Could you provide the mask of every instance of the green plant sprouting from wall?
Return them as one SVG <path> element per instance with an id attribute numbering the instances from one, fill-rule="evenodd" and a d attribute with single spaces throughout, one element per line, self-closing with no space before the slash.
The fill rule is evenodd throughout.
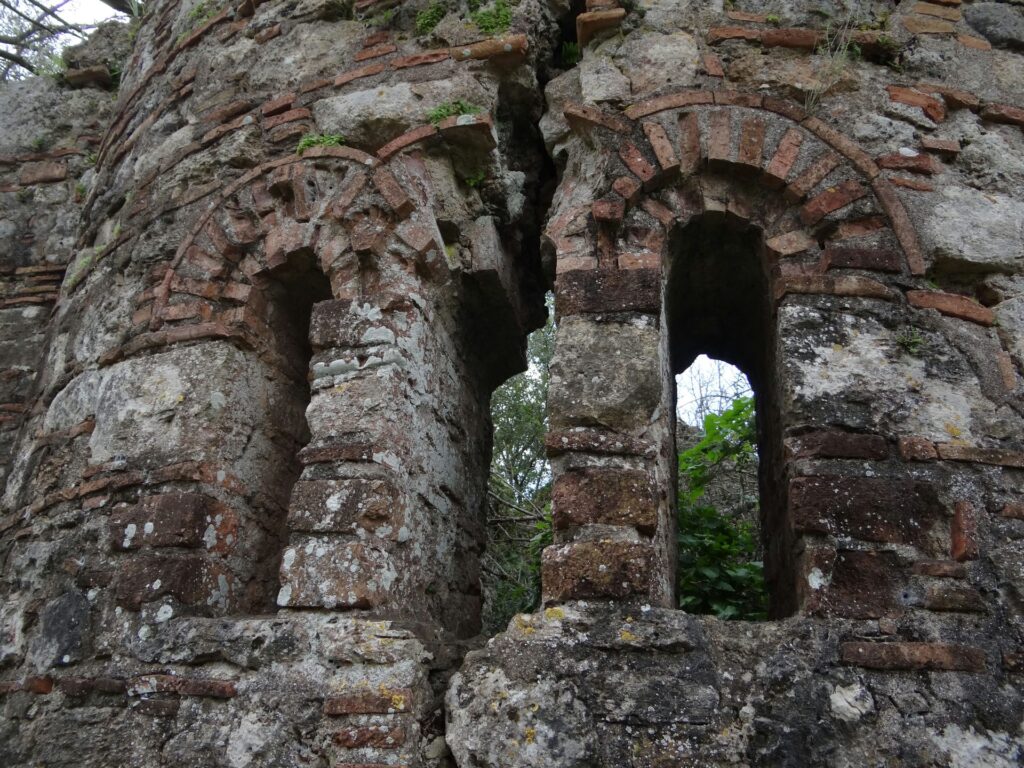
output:
<path id="1" fill-rule="evenodd" d="M 296 153 L 301 156 L 305 151 L 314 147 L 325 147 L 340 146 L 344 144 L 346 140 L 344 136 L 339 134 L 306 134 L 300 138 L 296 148 Z"/>
<path id="2" fill-rule="evenodd" d="M 753 397 L 739 397 L 722 414 L 710 414 L 704 418 L 704 436 L 697 444 L 679 455 L 678 538 L 679 551 L 677 578 L 679 607 L 692 613 L 714 614 L 723 619 L 763 619 L 767 617 L 767 599 L 762 562 L 758 560 L 757 538 L 749 523 L 736 519 L 704 502 L 705 490 L 720 469 L 729 466 L 756 466 L 758 460 L 756 444 L 756 421 Z"/>
<path id="3" fill-rule="evenodd" d="M 511 22 L 511 7 L 506 0 L 495 0 L 492 6 L 478 11 L 471 15 L 471 19 L 484 34 L 491 35 L 500 34 L 508 30 Z"/>
<path id="4" fill-rule="evenodd" d="M 907 354 L 914 356 L 919 355 L 924 344 L 925 340 L 916 327 L 908 326 L 901 330 L 895 339 L 898 346 Z"/>
<path id="5" fill-rule="evenodd" d="M 580 48 L 578 43 L 567 41 L 562 43 L 561 54 L 562 64 L 567 67 L 575 66 L 580 60 L 581 56 Z"/>
<path id="6" fill-rule="evenodd" d="M 460 115 L 477 114 L 483 111 L 481 107 L 460 99 L 451 102 L 445 102 L 427 112 L 427 118 L 432 124 L 436 125 L 447 118 Z"/>
<path id="7" fill-rule="evenodd" d="M 185 27 L 178 37 L 176 42 L 179 44 L 185 40 L 195 30 L 199 28 L 206 23 L 220 12 L 221 8 L 208 0 L 201 0 L 187 13 Z"/>
<path id="8" fill-rule="evenodd" d="M 417 13 L 415 20 L 415 26 L 417 34 L 422 36 L 430 33 L 444 17 L 447 13 L 447 9 L 444 4 L 438 0 L 434 1 L 426 8 Z"/>
<path id="9" fill-rule="evenodd" d="M 852 33 L 859 26 L 852 15 L 848 15 L 838 23 L 829 22 L 824 32 L 824 40 L 818 47 L 818 53 L 824 61 L 824 65 L 818 68 L 817 83 L 806 92 L 804 107 L 809 114 L 814 114 L 819 107 L 822 97 L 833 89 L 840 81 L 850 62 L 860 56 L 860 48 L 852 41 Z"/>
<path id="10" fill-rule="evenodd" d="M 479 170 L 465 177 L 464 181 L 469 188 L 478 188 L 487 178 L 487 169 L 479 169 Z"/>

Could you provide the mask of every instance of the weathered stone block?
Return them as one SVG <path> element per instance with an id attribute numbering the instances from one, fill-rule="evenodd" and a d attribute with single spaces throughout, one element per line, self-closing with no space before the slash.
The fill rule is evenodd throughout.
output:
<path id="1" fill-rule="evenodd" d="M 223 567 L 202 556 L 177 557 L 157 555 L 131 557 L 117 572 L 115 584 L 117 602 L 131 610 L 139 610 L 143 604 L 167 596 L 173 597 L 183 604 L 197 606 L 205 611 L 223 609 L 232 604 L 231 580 Z"/>
<path id="2" fill-rule="evenodd" d="M 641 470 L 607 469 L 594 468 L 567 472 L 556 479 L 552 493 L 552 505 L 555 528 L 563 528 L 592 524 L 622 525 L 631 526 L 648 535 L 653 534 L 658 524 L 657 497 L 650 473 Z"/>
<path id="3" fill-rule="evenodd" d="M 800 477 L 790 481 L 789 502 L 794 525 L 798 531 L 854 537 L 861 540 L 915 545 L 925 552 L 938 554 L 934 530 L 944 514 L 935 489 L 929 484 L 911 480 L 837 476 L 833 477 Z"/>
<path id="4" fill-rule="evenodd" d="M 889 454 L 888 444 L 885 438 L 879 435 L 865 434 L 833 430 L 811 432 L 786 439 L 786 447 L 794 459 L 803 458 L 838 458 L 880 460 L 887 458 Z"/>
<path id="5" fill-rule="evenodd" d="M 223 529 L 226 516 L 235 522 L 235 515 L 211 498 L 197 494 L 187 493 L 169 493 L 144 498 L 138 505 L 115 511 L 111 516 L 110 527 L 111 547 L 115 550 L 132 550 L 144 546 L 197 548 L 206 543 L 211 550 L 225 534 L 218 535 L 218 531 Z M 220 524 L 215 523 L 214 515 L 220 515 Z M 238 528 L 236 524 L 228 526 L 232 529 Z"/>
<path id="6" fill-rule="evenodd" d="M 654 324 L 610 322 L 596 322 L 583 317 L 570 316 L 563 319 L 558 328 L 556 338 L 558 352 L 552 362 L 549 396 L 552 429 L 560 429 L 578 426 L 599 426 L 621 432 L 635 434 L 645 430 L 660 402 L 662 384 L 658 362 L 658 331 Z"/>
<path id="7" fill-rule="evenodd" d="M 281 568 L 281 587 L 277 597 L 277 604 L 282 607 L 311 607 L 337 609 L 376 607 L 386 601 L 399 576 L 392 558 L 385 550 L 340 536 L 295 534 L 282 555 Z"/>
<path id="8" fill-rule="evenodd" d="M 656 314 L 660 311 L 660 270 L 647 269 L 635 270 L 609 270 L 601 269 L 572 271 L 560 274 L 556 281 L 556 312 L 561 317 L 577 314 L 628 311 Z"/>
<path id="9" fill-rule="evenodd" d="M 651 545 L 638 542 L 611 540 L 581 541 L 559 546 L 545 548 L 542 557 L 543 597 L 546 603 L 582 599 L 615 599 L 642 598 L 648 593 L 653 579 L 654 552 Z"/>
<path id="10" fill-rule="evenodd" d="M 301 480 L 294 486 L 289 506 L 288 523 L 289 529 L 294 531 L 347 533 L 352 534 L 361 531 L 386 539 L 402 540 L 410 535 L 404 527 L 404 512 L 399 492 L 392 484 L 384 480 L 368 478 L 347 478 L 336 480 Z"/>
<path id="11" fill-rule="evenodd" d="M 809 587 L 805 594 L 803 609 L 806 613 L 862 619 L 900 616 L 904 609 L 897 592 L 903 585 L 903 575 L 894 553 L 851 550 L 838 550 L 833 557 L 805 557 L 805 578 Z"/>

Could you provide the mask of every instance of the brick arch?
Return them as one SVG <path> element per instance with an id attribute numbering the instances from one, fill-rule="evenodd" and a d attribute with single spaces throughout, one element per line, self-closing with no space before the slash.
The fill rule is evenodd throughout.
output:
<path id="1" fill-rule="evenodd" d="M 317 250 L 322 270 L 331 279 L 337 299 L 358 294 L 357 275 L 344 272 L 359 252 L 390 252 L 434 275 L 445 269 L 443 244 L 427 200 L 407 190 L 381 161 L 366 153 L 346 147 L 323 147 L 263 164 L 221 189 L 180 243 L 171 262 L 150 274 L 151 286 L 138 296 L 132 331 L 122 345 L 102 357 L 105 365 L 143 350 L 175 342 L 218 337 L 245 337 L 245 325 L 254 319 L 245 313 L 254 279 L 264 277 L 284 263 L 290 251 L 305 247 Z M 198 299 L 213 304 L 206 312 L 194 309 Z M 333 189 L 323 192 L 325 179 Z M 174 308 L 184 303 L 193 309 Z"/>
<path id="2" fill-rule="evenodd" d="M 587 249 L 608 263 L 612 236 L 634 210 L 644 210 L 662 226 L 692 212 L 685 210 L 687 203 L 664 192 L 706 172 L 737 175 L 778 193 L 788 206 L 788 219 L 782 216 L 772 238 L 779 257 L 802 253 L 818 240 L 824 225 L 842 236 L 859 228 L 852 219 L 865 219 L 865 209 L 872 211 L 876 239 L 887 239 L 893 244 L 889 255 L 843 252 L 839 261 L 847 267 L 873 270 L 884 257 L 884 270 L 923 275 L 924 261 L 916 232 L 892 185 L 879 175 L 879 169 L 869 155 L 850 139 L 789 101 L 737 93 L 686 90 L 640 102 L 615 115 L 588 106 L 568 105 L 563 109 L 572 129 L 584 131 L 606 152 L 613 154 L 611 178 L 606 178 L 588 211 L 576 209 L 556 214 L 546 233 L 548 241 L 570 258 L 564 265 L 558 259 L 559 272 L 595 264 L 576 260 Z M 567 232 L 574 227 L 590 234 L 590 248 L 581 248 Z"/>

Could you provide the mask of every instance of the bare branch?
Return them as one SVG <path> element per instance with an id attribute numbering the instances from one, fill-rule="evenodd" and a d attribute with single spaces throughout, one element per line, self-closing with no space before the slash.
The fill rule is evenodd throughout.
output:
<path id="1" fill-rule="evenodd" d="M 41 18 L 50 17 L 57 21 L 64 26 L 67 32 L 84 38 L 83 32 L 75 25 L 68 22 L 57 14 L 57 10 L 61 8 L 66 4 L 66 0 L 60 3 L 53 8 L 49 8 L 37 0 L 26 0 L 32 5 L 38 8 L 43 14 Z"/>
<path id="2" fill-rule="evenodd" d="M 33 28 L 41 30 L 51 35 L 56 35 L 57 31 L 38 20 L 24 13 L 14 4 L 5 0 L 0 0 L 0 6 L 6 9 L 30 24 Z"/>
<path id="3" fill-rule="evenodd" d="M 11 63 L 23 68 L 33 74 L 36 74 L 36 69 L 30 62 L 23 57 L 15 53 L 1 49 L 0 50 L 0 58 L 1 58 Z M 9 67 L 5 73 L 10 71 Z"/>

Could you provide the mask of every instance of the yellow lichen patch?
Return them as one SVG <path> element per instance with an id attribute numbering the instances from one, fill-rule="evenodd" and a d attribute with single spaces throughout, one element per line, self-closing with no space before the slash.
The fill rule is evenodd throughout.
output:
<path id="1" fill-rule="evenodd" d="M 957 426 L 951 422 L 947 422 L 944 426 L 947 433 L 951 436 L 955 438 L 961 436 L 962 430 Z"/>
<path id="2" fill-rule="evenodd" d="M 630 643 L 636 642 L 640 640 L 639 636 L 635 634 L 626 628 L 622 628 L 619 632 L 619 636 L 620 640 Z"/>
<path id="3" fill-rule="evenodd" d="M 378 689 L 381 696 L 388 699 L 392 708 L 398 711 L 404 711 L 406 707 L 406 699 L 405 695 L 393 691 L 383 684 L 379 684 Z"/>
<path id="4" fill-rule="evenodd" d="M 560 606 L 546 608 L 543 615 L 549 620 L 561 620 L 565 618 L 565 612 Z"/>
<path id="5" fill-rule="evenodd" d="M 530 623 L 528 617 L 522 614 L 515 615 L 514 621 L 517 627 L 523 634 L 528 635 L 533 634 L 536 630 Z"/>
<path id="6" fill-rule="evenodd" d="M 530 744 L 535 743 L 536 737 L 536 729 L 532 727 L 527 727 L 525 731 L 525 737 L 526 743 Z"/>

